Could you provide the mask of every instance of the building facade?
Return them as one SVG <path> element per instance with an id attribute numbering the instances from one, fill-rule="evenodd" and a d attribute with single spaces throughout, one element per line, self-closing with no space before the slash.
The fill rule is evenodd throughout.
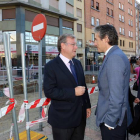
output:
<path id="1" fill-rule="evenodd" d="M 0 34 L 4 33 L 2 32 L 10 33 L 11 43 L 11 49 L 12 65 L 17 67 L 17 68 L 21 67 L 21 41 L 20 36 L 22 32 L 25 36 L 25 42 L 26 46 L 25 49 L 28 54 L 27 49 L 29 46 L 30 50 L 30 65 L 32 64 L 37 66 L 38 64 L 38 48 L 39 42 L 33 40 L 31 32 L 31 28 L 32 22 L 34 18 L 36 15 L 41 13 L 45 15 L 47 20 L 47 30 L 45 36 L 42 41 L 42 55 L 43 55 L 42 59 L 42 63 L 43 65 L 58 55 L 57 46 L 56 48 L 57 41 L 59 36 L 65 33 L 74 34 L 74 22 L 78 20 L 78 19 L 74 17 L 74 1 L 72 0 L 18 0 L 5 0 L 4 2 L 0 0 Z M 5 63 L 5 56 L 2 43 L 0 45 L 0 62 L 1 66 L 6 64 Z M 78 38 L 81 39 L 81 37 Z M 79 57 L 79 55 L 76 56 Z"/>
<path id="2" fill-rule="evenodd" d="M 136 12 L 136 55 L 139 56 L 140 56 L 140 31 L 139 33 L 140 27 L 140 16 L 139 18 L 140 12 L 140 3 L 137 2 L 137 0 L 135 4 L 136 10 L 135 8 Z"/>
<path id="3" fill-rule="evenodd" d="M 74 22 L 74 34 L 77 38 L 77 47 L 78 45 L 77 53 L 77 57 L 81 62 L 83 66 L 84 69 L 85 63 L 85 26 L 84 19 L 85 21 L 84 14 L 84 1 L 82 0 L 74 0 L 74 17 L 78 18 L 78 20 Z"/>
<path id="4" fill-rule="evenodd" d="M 116 29 L 118 33 L 119 38 L 118 42 L 119 46 L 127 56 L 128 57 L 137 55 L 135 53 L 136 48 L 135 45 L 136 36 L 135 33 L 136 29 L 135 18 L 135 2 L 131 0 L 103 0 L 105 1 L 99 0 L 91 0 L 87 1 L 85 0 L 85 29 L 86 43 L 86 47 L 85 60 L 87 67 L 88 70 L 92 70 L 92 69 L 91 65 L 95 64 L 99 67 L 102 62 L 103 55 L 102 54 L 98 54 L 97 51 L 96 47 L 94 45 L 94 36 L 95 38 L 94 30 L 95 26 L 101 25 L 104 24 L 109 24 L 113 25 Z"/>

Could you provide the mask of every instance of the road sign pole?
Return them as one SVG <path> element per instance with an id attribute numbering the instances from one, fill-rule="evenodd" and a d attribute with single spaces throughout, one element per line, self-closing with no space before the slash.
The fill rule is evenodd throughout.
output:
<path id="1" fill-rule="evenodd" d="M 39 50 L 38 55 L 39 53 L 38 65 L 39 63 L 39 70 L 38 68 L 39 72 L 39 77 L 38 81 L 39 89 L 39 97 L 41 100 L 42 96 L 42 40 L 40 40 L 39 45 Z M 39 111 L 40 118 L 42 118 L 42 106 L 41 108 L 40 106 Z M 42 131 L 42 123 L 39 123 L 39 130 Z"/>
<path id="2" fill-rule="evenodd" d="M 38 62 L 39 70 L 38 68 L 39 77 L 38 81 L 39 89 L 39 98 L 42 98 L 42 40 L 46 33 L 47 25 L 47 23 L 45 15 L 41 14 L 39 14 L 34 18 L 31 29 L 32 34 L 32 38 L 33 36 L 34 40 L 39 41 L 39 47 L 38 56 L 39 60 L 38 58 Z M 39 111 L 40 118 L 42 118 L 42 106 L 41 108 L 40 106 Z M 40 123 L 39 126 L 40 131 L 42 131 L 42 123 Z"/>

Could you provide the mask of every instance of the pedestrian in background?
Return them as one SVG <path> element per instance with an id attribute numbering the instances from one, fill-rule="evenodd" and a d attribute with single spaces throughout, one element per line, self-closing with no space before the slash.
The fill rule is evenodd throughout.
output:
<path id="1" fill-rule="evenodd" d="M 102 52 L 106 54 L 105 55 L 103 63 L 99 71 L 98 80 L 99 93 L 98 102 L 96 110 L 96 122 L 97 126 L 100 126 L 102 138 L 104 140 L 125 140 L 127 127 L 132 121 L 132 118 L 129 105 L 128 98 L 129 83 L 130 73 L 130 66 L 128 58 L 126 56 L 118 46 L 118 35 L 116 30 L 113 25 L 109 25 L 105 24 L 107 25 L 102 25 L 95 27 L 95 45 L 97 46 L 98 52 Z"/>
<path id="2" fill-rule="evenodd" d="M 130 58 L 130 68 L 132 74 L 136 74 L 137 84 L 138 86 L 139 84 L 139 79 L 138 79 L 140 71 L 140 57 L 136 59 L 135 57 L 135 62 L 134 60 L 132 61 L 131 59 L 133 58 Z M 134 64 L 137 63 L 135 64 L 139 66 L 134 68 Z M 132 63 L 133 61 L 136 63 Z"/>
<path id="3" fill-rule="evenodd" d="M 84 139 L 84 135 L 86 123 L 86 118 L 90 117 L 91 113 L 91 106 L 87 89 L 85 82 L 85 79 L 83 69 L 81 64 L 80 61 L 75 59 L 77 47 L 76 43 L 76 39 L 74 35 L 66 34 L 63 35 L 59 37 L 57 46 L 60 53 L 57 57 L 52 60 L 45 65 L 44 78 L 44 91 L 45 95 L 47 98 L 51 98 L 51 104 L 48 113 L 48 122 L 52 127 L 52 131 L 54 140 L 82 140 Z"/>

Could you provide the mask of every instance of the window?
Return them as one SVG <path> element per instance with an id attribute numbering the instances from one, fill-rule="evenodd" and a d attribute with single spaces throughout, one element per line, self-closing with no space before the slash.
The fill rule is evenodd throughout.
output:
<path id="1" fill-rule="evenodd" d="M 133 21 L 131 19 L 131 26 L 133 26 Z"/>
<path id="2" fill-rule="evenodd" d="M 94 7 L 94 0 L 91 0 L 91 7 Z"/>
<path id="3" fill-rule="evenodd" d="M 121 34 L 121 28 L 120 26 L 119 31 Z"/>
<path id="4" fill-rule="evenodd" d="M 77 32 L 82 32 L 82 24 L 78 24 L 77 22 Z"/>
<path id="5" fill-rule="evenodd" d="M 96 26 L 99 26 L 100 25 L 99 20 L 100 19 L 96 19 Z"/>
<path id="6" fill-rule="evenodd" d="M 121 3 L 119 3 L 119 8 L 121 8 Z"/>
<path id="7" fill-rule="evenodd" d="M 10 42 L 16 42 L 16 31 L 4 31 L 4 33 L 6 33 L 10 34 Z"/>
<path id="8" fill-rule="evenodd" d="M 113 18 L 113 10 L 111 10 L 111 15 Z"/>
<path id="9" fill-rule="evenodd" d="M 122 5 L 122 9 L 124 9 L 123 3 Z"/>
<path id="10" fill-rule="evenodd" d="M 55 17 L 53 17 L 46 15 L 47 23 L 47 25 L 56 26 L 54 27 L 59 27 L 59 19 Z"/>
<path id="11" fill-rule="evenodd" d="M 125 41 L 123 39 L 123 48 L 125 45 Z"/>
<path id="12" fill-rule="evenodd" d="M 100 3 L 96 2 L 96 9 L 99 10 L 99 4 Z"/>
<path id="13" fill-rule="evenodd" d="M 49 35 L 45 35 L 45 43 L 51 45 L 57 45 L 58 37 L 56 36 Z"/>
<path id="14" fill-rule="evenodd" d="M 129 48 L 133 48 L 133 42 L 129 42 Z"/>
<path id="15" fill-rule="evenodd" d="M 128 13 L 130 14 L 130 9 L 128 9 Z"/>
<path id="16" fill-rule="evenodd" d="M 120 40 L 120 46 L 122 46 L 122 40 Z"/>
<path id="17" fill-rule="evenodd" d="M 77 39 L 77 45 L 78 47 L 82 47 L 82 40 L 81 39 Z"/>
<path id="18" fill-rule="evenodd" d="M 95 41 L 95 35 L 96 34 L 92 33 L 92 41 Z"/>
<path id="19" fill-rule="evenodd" d="M 73 30 L 73 22 L 65 20 L 63 20 L 63 27 L 61 28 L 69 30 Z"/>
<path id="20" fill-rule="evenodd" d="M 130 24 L 130 18 L 129 20 L 129 26 Z"/>
<path id="21" fill-rule="evenodd" d="M 132 9 L 131 11 L 131 16 L 132 14 Z"/>
<path id="22" fill-rule="evenodd" d="M 16 18 L 16 9 L 2 9 L 2 20 L 15 20 Z"/>
<path id="23" fill-rule="evenodd" d="M 91 25 L 94 25 L 94 17 L 91 17 Z"/>
<path id="24" fill-rule="evenodd" d="M 107 13 L 109 16 L 109 8 L 107 6 Z"/>
<path id="25" fill-rule="evenodd" d="M 124 35 L 124 27 L 122 30 L 122 34 Z"/>
<path id="26" fill-rule="evenodd" d="M 129 38 L 131 34 L 131 33 L 129 30 Z"/>
<path id="27" fill-rule="evenodd" d="M 31 22 L 33 21 L 35 17 L 38 13 L 32 11 L 26 10 L 25 11 L 25 20 Z M 48 21 L 47 19 L 47 23 L 48 25 Z"/>
<path id="28" fill-rule="evenodd" d="M 124 22 L 124 16 L 122 16 L 122 22 Z"/>
<path id="29" fill-rule="evenodd" d="M 82 10 L 78 8 L 77 9 L 77 17 L 83 18 L 82 17 Z"/>
<path id="30" fill-rule="evenodd" d="M 34 40 L 32 36 L 31 32 L 25 32 L 25 41 L 28 42 L 38 42 Z"/>
<path id="31" fill-rule="evenodd" d="M 131 37 L 133 37 L 133 32 L 131 32 Z"/>
<path id="32" fill-rule="evenodd" d="M 121 15 L 119 13 L 119 19 L 121 22 Z"/>

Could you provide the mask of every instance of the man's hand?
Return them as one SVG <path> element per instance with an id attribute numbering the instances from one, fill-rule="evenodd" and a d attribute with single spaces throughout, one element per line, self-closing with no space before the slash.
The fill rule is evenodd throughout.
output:
<path id="1" fill-rule="evenodd" d="M 87 108 L 89 109 L 86 109 L 86 113 L 88 119 L 89 118 L 91 114 L 91 108 Z"/>
<path id="2" fill-rule="evenodd" d="M 139 98 L 136 98 L 134 101 L 135 103 L 139 103 L 140 102 Z"/>
<path id="3" fill-rule="evenodd" d="M 77 86 L 75 89 L 75 95 L 78 96 L 82 96 L 85 92 L 85 87 L 83 86 Z"/>

